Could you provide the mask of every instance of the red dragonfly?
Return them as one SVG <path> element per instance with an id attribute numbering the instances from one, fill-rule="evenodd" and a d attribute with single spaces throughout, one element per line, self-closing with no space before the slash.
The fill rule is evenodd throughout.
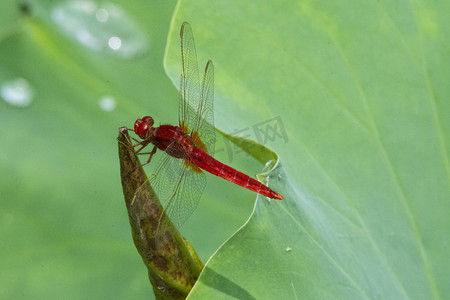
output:
<path id="1" fill-rule="evenodd" d="M 179 108 L 179 126 L 163 125 L 154 128 L 154 119 L 148 115 L 135 121 L 134 132 L 143 140 L 134 146 L 142 146 L 135 152 L 142 154 L 149 154 L 149 158 L 146 164 L 150 162 L 158 148 L 169 155 L 164 155 L 159 162 L 153 176 L 150 180 L 151 184 L 164 206 L 166 212 L 177 227 L 181 226 L 195 209 L 206 184 L 206 177 L 202 170 L 223 178 L 241 186 L 271 198 L 282 200 L 284 197 L 258 181 L 213 158 L 215 139 L 213 104 L 214 92 L 214 68 L 211 59 L 207 62 L 202 83 L 200 86 L 199 74 L 193 35 L 190 25 L 186 21 L 181 28 L 181 74 Z M 154 145 L 153 150 L 148 153 L 139 152 L 150 143 Z"/>

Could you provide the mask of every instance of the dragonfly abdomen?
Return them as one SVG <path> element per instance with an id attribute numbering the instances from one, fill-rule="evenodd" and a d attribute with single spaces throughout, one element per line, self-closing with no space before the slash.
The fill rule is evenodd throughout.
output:
<path id="1" fill-rule="evenodd" d="M 210 173 L 223 178 L 234 183 L 239 185 L 243 187 L 271 198 L 282 200 L 284 197 L 258 181 L 241 172 L 240 172 L 233 168 L 218 161 L 212 157 L 201 150 L 193 147 L 190 157 L 190 161 L 196 165 L 200 168 Z"/>

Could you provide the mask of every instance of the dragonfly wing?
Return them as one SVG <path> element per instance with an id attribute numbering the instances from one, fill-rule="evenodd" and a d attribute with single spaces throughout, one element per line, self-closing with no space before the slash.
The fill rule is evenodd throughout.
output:
<path id="1" fill-rule="evenodd" d="M 185 22 L 182 25 L 180 33 L 181 41 L 181 73 L 180 86 L 179 109 L 179 117 L 180 127 L 192 129 L 193 126 L 196 119 L 196 111 L 198 107 L 201 95 L 199 75 L 197 59 L 193 34 L 189 23 Z"/>
<path id="2" fill-rule="evenodd" d="M 202 89 L 201 98 L 197 114 L 197 119 L 193 127 L 193 131 L 197 131 L 203 142 L 208 150 L 209 155 L 213 155 L 215 150 L 215 142 L 216 140 L 214 122 L 214 113 L 213 109 L 214 101 L 214 68 L 213 64 L 211 60 L 209 60 L 206 65 L 202 85 Z"/>
<path id="3" fill-rule="evenodd" d="M 178 164 L 176 159 L 167 154 L 163 154 L 158 163 L 156 168 L 150 178 L 150 183 L 152 187 L 155 191 L 159 198 L 163 206 L 166 207 L 167 202 L 172 196 L 172 194 L 176 192 L 176 187 L 178 176 L 181 171 L 179 169 L 184 167 Z"/>
<path id="4" fill-rule="evenodd" d="M 179 228 L 190 216 L 196 208 L 202 193 L 206 185 L 206 177 L 204 173 L 196 173 L 187 168 L 183 168 L 183 174 L 178 178 L 177 185 L 177 190 L 172 197 L 167 200 L 165 207 L 166 212 L 176 227 Z M 181 159 L 177 159 L 183 163 L 185 162 Z"/>
<path id="5" fill-rule="evenodd" d="M 188 128 L 191 134 L 198 134 L 208 150 L 209 155 L 214 153 L 215 141 L 214 114 L 213 110 L 214 94 L 214 67 L 212 61 L 208 61 L 205 71 L 201 87 L 200 88 L 199 73 L 195 45 L 192 30 L 189 24 L 185 22 L 182 26 L 180 34 L 181 40 L 181 72 L 180 95 L 180 126 L 183 128 Z M 186 126 L 181 126 L 182 122 Z"/>
<path id="6" fill-rule="evenodd" d="M 166 213 L 169 217 L 174 225 L 178 228 L 186 221 L 196 208 L 202 193 L 206 185 L 206 178 L 204 173 L 196 173 L 188 169 L 183 159 L 175 158 L 165 153 L 159 161 L 153 177 L 150 180 L 151 185 L 158 196 L 164 208 Z M 174 147 L 173 144 L 166 149 L 166 152 L 170 153 Z"/>

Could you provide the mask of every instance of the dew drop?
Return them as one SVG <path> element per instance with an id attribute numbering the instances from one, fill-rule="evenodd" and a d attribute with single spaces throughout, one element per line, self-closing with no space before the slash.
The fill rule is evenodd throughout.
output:
<path id="1" fill-rule="evenodd" d="M 26 107 L 30 105 L 32 101 L 34 96 L 34 92 L 28 80 L 21 77 L 19 77 L 5 82 L 1 85 L 0 92 L 3 99 L 8 103 L 14 106 L 22 107 Z"/>
<path id="2" fill-rule="evenodd" d="M 120 38 L 113 36 L 115 37 L 111 37 L 108 42 L 109 47 L 114 50 L 119 50 L 121 48 L 122 42 Z"/>
<path id="3" fill-rule="evenodd" d="M 116 103 L 114 98 L 110 96 L 103 96 L 99 101 L 99 105 L 101 109 L 108 112 L 114 110 L 116 106 Z"/>
<path id="4" fill-rule="evenodd" d="M 132 17 L 125 12 L 122 8 L 114 4 L 106 2 L 98 3 L 88 0 L 73 0 L 56 5 L 51 11 L 51 20 L 56 23 L 64 33 L 77 41 L 86 47 L 97 52 L 103 52 L 112 53 L 122 58 L 129 59 L 145 53 L 149 49 L 150 42 L 145 32 L 137 24 Z"/>
<path id="5" fill-rule="evenodd" d="M 100 22 L 106 22 L 108 20 L 109 16 L 109 14 L 107 10 L 103 8 L 101 8 L 96 11 L 96 19 Z"/>

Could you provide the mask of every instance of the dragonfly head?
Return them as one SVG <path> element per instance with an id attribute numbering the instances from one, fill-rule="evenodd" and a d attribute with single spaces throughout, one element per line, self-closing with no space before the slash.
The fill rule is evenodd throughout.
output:
<path id="1" fill-rule="evenodd" d="M 134 126 L 134 131 L 139 137 L 143 139 L 147 139 L 149 136 L 152 127 L 154 123 L 154 122 L 153 118 L 149 116 L 146 116 L 141 119 L 137 119 Z"/>

